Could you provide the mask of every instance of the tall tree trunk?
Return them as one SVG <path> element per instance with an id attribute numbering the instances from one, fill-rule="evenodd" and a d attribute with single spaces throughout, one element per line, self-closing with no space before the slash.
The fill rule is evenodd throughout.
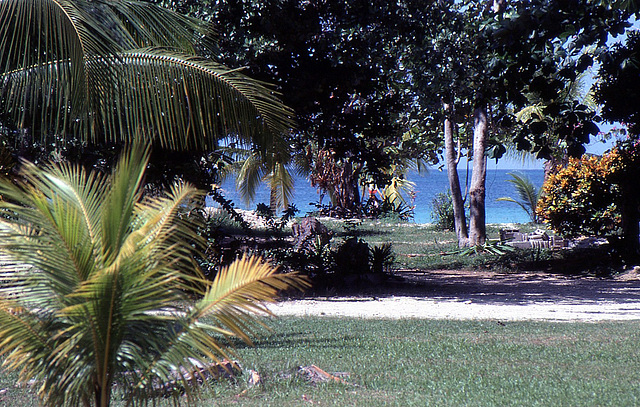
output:
<path id="1" fill-rule="evenodd" d="M 484 245 L 486 238 L 485 187 L 486 181 L 486 164 L 487 162 L 485 154 L 488 136 L 488 122 L 486 105 L 482 104 L 474 109 L 474 129 L 473 152 L 473 170 L 469 193 L 470 201 L 469 246 Z"/>
<path id="2" fill-rule="evenodd" d="M 457 168 L 458 161 L 457 153 L 454 142 L 454 123 L 452 117 L 453 110 L 451 104 L 445 102 L 443 106 L 445 114 L 444 128 L 445 148 L 445 154 L 448 178 L 453 207 L 455 228 L 459 246 L 462 247 L 467 245 L 469 236 L 466 222 L 466 218 L 464 208 L 464 202 L 461 190 Z"/>
<path id="3" fill-rule="evenodd" d="M 357 172 L 349 161 L 347 159 L 342 170 L 338 195 L 340 195 L 338 206 L 354 214 L 358 214 L 360 207 L 360 196 L 357 181 Z"/>

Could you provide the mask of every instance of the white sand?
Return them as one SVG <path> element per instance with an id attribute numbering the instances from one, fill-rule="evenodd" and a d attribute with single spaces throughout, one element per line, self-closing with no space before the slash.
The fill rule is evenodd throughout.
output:
<path id="1" fill-rule="evenodd" d="M 460 301 L 452 300 L 443 300 L 415 297 L 389 297 L 377 299 L 347 298 L 298 300 L 280 302 L 269 307 L 276 316 L 320 316 L 335 317 L 342 316 L 359 318 L 404 319 L 416 318 L 423 319 L 456 319 L 460 320 L 479 319 L 487 319 L 505 321 L 526 320 L 573 321 L 636 320 L 640 320 L 640 302 L 580 302 L 572 301 L 550 302 L 534 302 L 526 304 L 503 304 L 475 303 L 471 300 Z"/>
<path id="2" fill-rule="evenodd" d="M 640 267 L 616 279 L 605 279 L 566 276 L 543 273 L 502 274 L 478 271 L 436 271 L 425 273 L 402 273 L 403 281 L 414 281 L 417 285 L 407 289 L 405 285 L 393 286 L 389 284 L 382 290 L 369 296 L 353 297 L 323 297 L 284 301 L 270 306 L 270 310 L 277 315 L 313 316 L 402 319 L 414 318 L 429 319 L 487 319 L 503 321 L 526 320 L 577 321 L 640 320 Z"/>

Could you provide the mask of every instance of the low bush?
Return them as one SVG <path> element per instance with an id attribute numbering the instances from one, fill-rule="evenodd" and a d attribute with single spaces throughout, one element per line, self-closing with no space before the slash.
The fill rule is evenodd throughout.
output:
<path id="1" fill-rule="evenodd" d="M 455 230 L 455 224 L 454 211 L 452 199 L 450 192 L 437 193 L 432 202 L 432 216 L 434 227 L 438 230 Z"/>

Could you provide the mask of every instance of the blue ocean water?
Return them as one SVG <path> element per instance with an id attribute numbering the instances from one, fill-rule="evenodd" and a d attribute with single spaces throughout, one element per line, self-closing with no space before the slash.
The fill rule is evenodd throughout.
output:
<path id="1" fill-rule="evenodd" d="M 508 173 L 517 172 L 525 175 L 539 188 L 543 184 L 544 173 L 542 169 L 524 169 L 520 170 L 488 169 L 486 184 L 486 223 L 524 223 L 529 222 L 529 217 L 517 204 L 496 200 L 501 197 L 510 197 L 517 198 L 517 194 L 512 184 L 506 180 L 511 179 Z M 416 194 L 414 203 L 415 207 L 414 219 L 416 223 L 431 223 L 432 202 L 436 194 L 447 191 L 449 186 L 446 171 L 431 170 L 426 174 L 409 173 L 407 178 L 416 184 L 415 190 Z M 301 211 L 297 214 L 301 216 L 316 209 L 312 204 L 320 202 L 320 196 L 315 188 L 304 178 L 298 177 L 295 181 L 295 195 L 293 204 Z M 257 203 L 269 203 L 269 192 L 266 187 L 260 188 L 253 203 L 245 204 L 239 197 L 234 187 L 234 179 L 229 179 L 221 185 L 225 197 L 232 200 L 239 209 L 255 209 Z M 466 177 L 466 171 L 459 171 L 461 186 L 464 192 Z M 329 197 L 325 196 L 322 203 L 328 203 Z"/>

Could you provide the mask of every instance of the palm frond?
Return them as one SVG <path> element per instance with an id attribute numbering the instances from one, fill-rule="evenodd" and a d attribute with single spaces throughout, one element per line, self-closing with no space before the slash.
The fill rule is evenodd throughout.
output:
<path id="1" fill-rule="evenodd" d="M 262 83 L 217 63 L 190 55 L 157 48 L 150 48 L 124 54 L 123 58 L 126 69 L 123 73 L 123 85 L 118 98 L 129 115 L 140 121 L 142 127 L 155 128 L 162 145 L 181 148 L 189 147 L 208 148 L 215 146 L 218 139 L 233 135 L 249 140 L 264 149 L 287 150 L 281 137 L 291 129 L 293 112 L 280 102 L 275 92 Z M 173 141 L 170 136 L 171 132 L 177 132 L 183 138 Z M 208 134 L 209 139 L 201 140 L 198 135 Z"/>
<path id="2" fill-rule="evenodd" d="M 240 166 L 238 170 L 235 183 L 236 189 L 246 204 L 250 202 L 255 198 L 255 194 L 258 188 L 264 179 L 267 171 L 265 164 L 261 159 L 260 155 L 257 151 L 253 151 L 250 155 L 240 162 Z"/>
<path id="3" fill-rule="evenodd" d="M 141 196 L 141 188 L 144 171 L 148 162 L 150 151 L 148 147 L 146 149 L 138 148 L 132 149 L 130 154 L 122 156 L 117 164 L 111 177 L 111 184 L 107 195 L 104 200 L 101 213 L 102 235 L 102 250 L 108 262 L 119 253 L 130 230 L 131 225 L 134 220 L 134 208 Z"/>
<path id="4" fill-rule="evenodd" d="M 105 178 L 67 164 L 53 165 L 43 170 L 29 164 L 24 165 L 24 184 L 15 184 L 8 179 L 0 180 L 0 210 L 4 216 L 0 218 L 0 349 L 5 358 L 5 366 L 20 371 L 20 380 L 36 380 L 39 385 L 39 396 L 46 405 L 82 405 L 93 399 L 97 405 L 107 406 L 115 383 L 124 398 L 132 402 L 167 396 L 178 398 L 184 392 L 191 397 L 197 396 L 197 382 L 187 372 L 227 354 L 215 335 L 236 335 L 249 342 L 251 334 L 260 323 L 255 314 L 267 312 L 262 302 L 274 301 L 279 290 L 308 287 L 308 281 L 294 274 L 277 274 L 272 267 L 255 259 L 243 258 L 221 272 L 213 283 L 204 281 L 193 260 L 194 249 L 203 243 L 189 223 L 181 218 L 181 211 L 199 196 L 195 189 L 185 184 L 176 184 L 165 196 L 141 200 L 142 180 L 149 150 L 138 147 L 121 158 L 112 174 Z M 204 298 L 191 307 L 192 294 L 204 293 Z M 201 293 L 196 284 L 207 287 Z"/>
<path id="5" fill-rule="evenodd" d="M 512 178 L 507 180 L 509 182 L 514 186 L 519 199 L 517 200 L 510 197 L 503 197 L 496 199 L 499 201 L 504 201 L 516 203 L 530 216 L 532 223 L 537 223 L 536 207 L 540 194 L 540 190 L 536 188 L 532 181 L 524 175 L 516 173 L 507 173 Z"/>
<path id="6" fill-rule="evenodd" d="M 151 4 L 133 1 L 77 0 L 3 0 L 0 9 L 0 99 L 0 110 L 19 127 L 30 128 L 33 135 L 45 138 L 63 134 L 74 133 L 88 139 L 105 136 L 109 140 L 131 142 L 144 128 L 160 146 L 176 149 L 210 149 L 216 146 L 217 139 L 231 135 L 253 141 L 265 151 L 285 146 L 280 139 L 292 126 L 292 112 L 279 101 L 277 95 L 263 83 L 249 79 L 238 72 L 194 55 L 207 28 L 205 23 L 179 15 Z"/>
<path id="7" fill-rule="evenodd" d="M 152 3 L 139 1 L 103 1 L 98 2 L 100 9 L 100 14 L 103 24 L 110 27 L 109 35 L 121 45 L 122 49 L 131 49 L 156 46 L 169 47 L 182 50 L 190 54 L 196 54 L 196 44 L 206 46 L 200 42 L 204 36 L 211 33 L 210 25 L 205 22 L 176 13 L 171 10 L 164 8 Z"/>
<path id="8" fill-rule="evenodd" d="M 270 203 L 273 208 L 287 208 L 289 204 L 293 199 L 294 189 L 294 180 L 288 168 L 282 163 L 276 163 L 273 167 L 271 172 L 267 175 L 265 179 L 269 186 L 271 191 L 271 201 Z"/>
<path id="9" fill-rule="evenodd" d="M 383 195 L 386 200 L 393 205 L 397 207 L 407 205 L 407 199 L 404 197 L 411 195 L 415 188 L 415 183 L 404 178 L 397 177 L 393 177 L 388 185 L 384 189 Z"/>
<path id="10" fill-rule="evenodd" d="M 90 87 L 97 93 L 90 95 L 91 105 L 74 109 L 78 102 L 65 91 L 44 92 L 46 88 L 57 89 L 50 81 L 55 80 L 52 71 L 65 70 L 71 61 L 59 61 L 54 64 L 49 63 L 4 75 L 0 84 L 4 85 L 3 94 L 7 95 L 3 108 L 17 120 L 26 121 L 25 111 L 47 114 L 48 122 L 40 124 L 51 131 L 69 125 L 77 135 L 86 135 L 87 128 L 92 138 L 104 133 L 109 141 L 132 143 L 137 136 L 146 133 L 148 138 L 134 141 L 142 143 L 152 142 L 173 149 L 214 149 L 219 139 L 231 136 L 244 140 L 248 146 L 252 141 L 263 150 L 288 150 L 282 136 L 293 127 L 293 112 L 279 101 L 277 94 L 261 82 L 253 80 L 237 71 L 205 59 L 167 49 L 147 48 L 112 56 L 118 60 L 111 63 L 118 72 L 99 87 Z M 89 66 L 102 66 L 106 60 L 100 57 L 86 61 Z M 69 111 L 80 111 L 78 115 L 69 118 Z M 42 78 L 41 82 L 34 83 L 33 78 Z M 140 129 L 154 129 L 144 133 Z M 29 104 L 25 110 L 24 102 Z"/>
<path id="11" fill-rule="evenodd" d="M 538 119 L 542 119 L 546 116 L 543 111 L 545 106 L 540 103 L 527 106 L 522 109 L 515 114 L 516 118 L 521 122 L 525 123 L 532 119 L 536 115 Z"/>
<path id="12" fill-rule="evenodd" d="M 256 322 L 252 315 L 256 313 L 270 314 L 268 310 L 263 304 L 267 302 L 274 302 L 277 294 L 282 290 L 291 289 L 305 290 L 309 285 L 308 280 L 294 273 L 282 274 L 277 273 L 277 269 L 257 257 L 249 257 L 245 255 L 227 267 L 220 270 L 207 293 L 202 300 L 197 303 L 193 310 L 192 319 L 199 319 L 206 315 L 213 318 L 217 327 L 226 329 L 251 344 L 250 336 L 246 332 L 251 332 L 251 328 Z"/>
<path id="13" fill-rule="evenodd" d="M 0 62 L 0 90 L 3 110 L 15 117 L 18 124 L 24 126 L 29 114 L 36 111 L 36 107 L 40 106 L 45 110 L 64 110 L 70 108 L 70 99 L 75 101 L 73 112 L 77 114 L 78 108 L 84 106 L 88 101 L 87 93 L 89 88 L 90 73 L 86 71 L 84 60 L 86 55 L 94 55 L 102 49 L 101 41 L 94 36 L 88 35 L 87 26 L 91 26 L 92 18 L 88 20 L 86 26 L 79 22 L 84 20 L 82 13 L 68 2 L 57 2 L 49 0 L 3 0 L 0 6 Z M 33 119 L 45 121 L 44 126 L 58 128 L 63 127 L 67 122 L 59 123 L 60 116 L 56 115 L 48 121 L 45 115 Z M 60 87 L 49 86 L 55 81 L 60 81 Z M 52 93 L 44 89 L 58 89 Z M 56 69 L 56 63 L 61 63 L 60 67 Z M 37 48 L 31 44 L 38 44 Z"/>
<path id="14" fill-rule="evenodd" d="M 307 280 L 294 274 L 278 274 L 276 269 L 256 257 L 244 256 L 220 271 L 203 298 L 184 314 L 176 328 L 165 332 L 162 352 L 158 352 L 154 359 L 147 361 L 148 365 L 136 378 L 140 381 L 134 385 L 134 389 L 152 389 L 149 377 L 171 377 L 172 367 L 188 364 L 187 357 L 195 351 L 213 360 L 221 355 L 226 356 L 226 352 L 211 334 L 234 335 L 251 344 L 250 336 L 257 328 L 265 326 L 255 318 L 256 314 L 269 315 L 268 309 L 262 303 L 274 301 L 278 292 L 287 289 L 306 289 L 309 285 Z M 190 387 L 187 379 L 183 377 L 179 379 L 184 387 Z M 145 397 L 144 391 L 140 390 L 136 397 Z M 155 343 L 148 346 L 157 346 Z"/>

